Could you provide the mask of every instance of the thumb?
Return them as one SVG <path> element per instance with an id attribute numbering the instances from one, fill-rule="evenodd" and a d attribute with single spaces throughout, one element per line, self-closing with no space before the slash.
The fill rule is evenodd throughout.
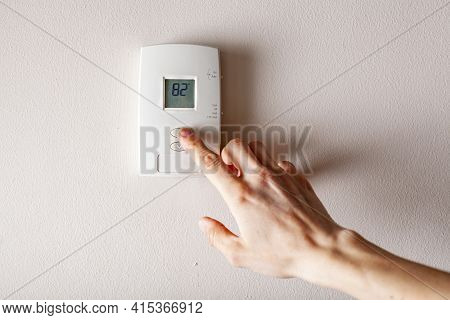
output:
<path id="1" fill-rule="evenodd" d="M 219 250 L 228 260 L 233 266 L 242 266 L 242 245 L 239 237 L 234 234 L 226 227 L 220 222 L 212 218 L 208 217 L 204 217 L 199 220 L 199 227 L 207 237 L 210 244 L 212 246 Z"/>

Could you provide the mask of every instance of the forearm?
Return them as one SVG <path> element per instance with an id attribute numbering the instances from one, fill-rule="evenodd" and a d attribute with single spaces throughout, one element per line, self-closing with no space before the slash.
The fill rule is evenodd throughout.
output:
<path id="1" fill-rule="evenodd" d="M 357 298 L 368 299 L 448 299 L 450 295 L 450 273 L 438 270 L 398 257 L 374 245 L 351 231 L 342 230 L 348 234 L 339 239 L 338 249 L 331 255 L 335 256 L 331 258 L 337 272 L 331 270 L 328 285 L 345 292 Z"/>

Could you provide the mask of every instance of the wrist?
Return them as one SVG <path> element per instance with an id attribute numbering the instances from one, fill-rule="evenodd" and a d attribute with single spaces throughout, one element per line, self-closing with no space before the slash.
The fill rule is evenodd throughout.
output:
<path id="1" fill-rule="evenodd" d="M 329 287 L 342 291 L 355 297 L 372 297 L 374 288 L 371 275 L 376 270 L 386 267 L 386 260 L 376 251 L 377 247 L 370 243 L 357 233 L 351 230 L 342 228 L 334 233 L 330 246 L 319 248 L 317 254 L 314 260 L 318 263 L 315 263 L 313 268 L 309 268 L 309 272 L 305 273 L 299 275 L 300 277 L 322 286 Z"/>
<path id="2" fill-rule="evenodd" d="M 362 297 L 373 296 L 372 291 L 373 287 L 371 274 L 374 269 L 378 269 L 385 262 L 375 250 L 375 246 L 353 230 L 345 229 L 341 229 L 336 239 L 336 248 L 330 255 L 330 259 L 333 260 L 334 271 L 331 271 L 329 286 L 342 291 L 355 297 Z"/>

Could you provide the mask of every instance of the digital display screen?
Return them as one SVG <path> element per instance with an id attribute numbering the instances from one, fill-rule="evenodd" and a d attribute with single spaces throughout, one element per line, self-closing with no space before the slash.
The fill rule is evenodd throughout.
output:
<path id="1" fill-rule="evenodd" d="M 165 79 L 165 96 L 164 100 L 165 108 L 172 108 L 187 109 L 195 107 L 195 80 L 189 79 Z"/>

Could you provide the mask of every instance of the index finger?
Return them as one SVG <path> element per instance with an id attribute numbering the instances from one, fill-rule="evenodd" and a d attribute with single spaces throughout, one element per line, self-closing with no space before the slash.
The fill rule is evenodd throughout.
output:
<path id="1" fill-rule="evenodd" d="M 182 128 L 179 133 L 180 137 L 180 141 L 184 149 L 190 151 L 193 156 L 196 163 L 200 167 L 207 178 L 218 190 L 227 202 L 238 197 L 241 189 L 241 185 L 243 182 L 241 181 L 229 171 L 227 165 L 222 160 L 219 155 L 208 149 L 200 138 L 196 135 L 192 129 L 188 128 Z"/>

